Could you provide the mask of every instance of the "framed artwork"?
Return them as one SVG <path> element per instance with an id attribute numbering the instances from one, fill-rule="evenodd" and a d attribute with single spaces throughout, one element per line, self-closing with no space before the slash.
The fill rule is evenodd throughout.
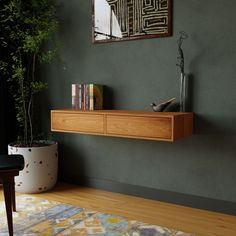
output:
<path id="1" fill-rule="evenodd" d="M 93 0 L 93 24 L 92 35 L 94 43 L 111 42 L 125 40 L 142 39 L 149 38 L 164 37 L 172 35 L 172 0 Z"/>

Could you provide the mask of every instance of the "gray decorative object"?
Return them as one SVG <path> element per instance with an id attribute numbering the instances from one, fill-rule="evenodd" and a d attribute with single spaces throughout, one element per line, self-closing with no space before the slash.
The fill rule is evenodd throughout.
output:
<path id="1" fill-rule="evenodd" d="M 184 55 L 182 47 L 183 40 L 187 39 L 188 37 L 188 36 L 184 31 L 180 31 L 182 32 L 179 32 L 179 38 L 177 42 L 178 46 L 179 57 L 177 59 L 180 61 L 179 64 L 176 65 L 180 67 L 180 73 L 181 71 L 180 78 L 180 112 L 185 112 L 186 110 L 186 76 L 184 70 Z"/>
<path id="2" fill-rule="evenodd" d="M 151 103 L 151 108 L 152 106 L 153 111 L 158 112 L 162 112 L 177 98 L 172 98 L 168 100 L 159 104 Z"/>

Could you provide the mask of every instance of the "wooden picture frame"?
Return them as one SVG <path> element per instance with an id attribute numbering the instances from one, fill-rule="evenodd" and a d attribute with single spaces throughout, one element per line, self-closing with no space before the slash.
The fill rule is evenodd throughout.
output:
<path id="1" fill-rule="evenodd" d="M 93 21 L 92 33 L 92 37 L 93 43 L 115 42 L 119 41 L 128 40 L 152 38 L 165 37 L 172 35 L 172 0 L 93 0 L 92 22 Z"/>

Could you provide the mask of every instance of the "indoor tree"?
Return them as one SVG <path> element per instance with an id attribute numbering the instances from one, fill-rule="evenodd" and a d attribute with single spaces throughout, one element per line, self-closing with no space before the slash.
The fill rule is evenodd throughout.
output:
<path id="1" fill-rule="evenodd" d="M 47 84 L 40 79 L 39 72 L 40 65 L 50 62 L 56 57 L 56 47 L 54 39 L 54 35 L 58 28 L 58 21 L 56 12 L 57 6 L 55 0 L 0 0 L 1 9 L 0 10 L 0 45 L 1 49 L 0 62 L 0 78 L 5 78 L 9 81 L 14 101 L 16 112 L 16 118 L 19 124 L 20 130 L 18 145 L 25 146 L 32 146 L 35 141 L 34 138 L 34 129 L 33 125 L 34 101 L 35 95 L 46 88 Z"/>

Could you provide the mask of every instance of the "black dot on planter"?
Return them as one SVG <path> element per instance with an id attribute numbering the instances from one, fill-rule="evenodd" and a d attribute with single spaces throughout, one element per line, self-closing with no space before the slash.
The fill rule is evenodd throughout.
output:
<path id="1" fill-rule="evenodd" d="M 17 186 L 21 186 L 19 183 Z"/>
<path id="2" fill-rule="evenodd" d="M 48 189 L 46 188 L 48 187 L 44 187 L 44 190 Z"/>
<path id="3" fill-rule="evenodd" d="M 29 164 L 26 164 L 26 168 L 28 168 Z"/>
<path id="4" fill-rule="evenodd" d="M 49 176 L 52 174 L 48 173 L 48 177 Z"/>
<path id="5" fill-rule="evenodd" d="M 40 161 L 39 164 L 42 164 L 42 161 Z"/>
<path id="6" fill-rule="evenodd" d="M 41 187 L 37 189 L 40 191 L 43 189 Z"/>
<path id="7" fill-rule="evenodd" d="M 36 161 L 33 162 L 36 163 Z"/>
<path id="8" fill-rule="evenodd" d="M 29 171 L 26 171 L 26 173 L 29 173 Z"/>
<path id="9" fill-rule="evenodd" d="M 29 152 L 31 152 L 31 149 L 28 149 Z"/>

